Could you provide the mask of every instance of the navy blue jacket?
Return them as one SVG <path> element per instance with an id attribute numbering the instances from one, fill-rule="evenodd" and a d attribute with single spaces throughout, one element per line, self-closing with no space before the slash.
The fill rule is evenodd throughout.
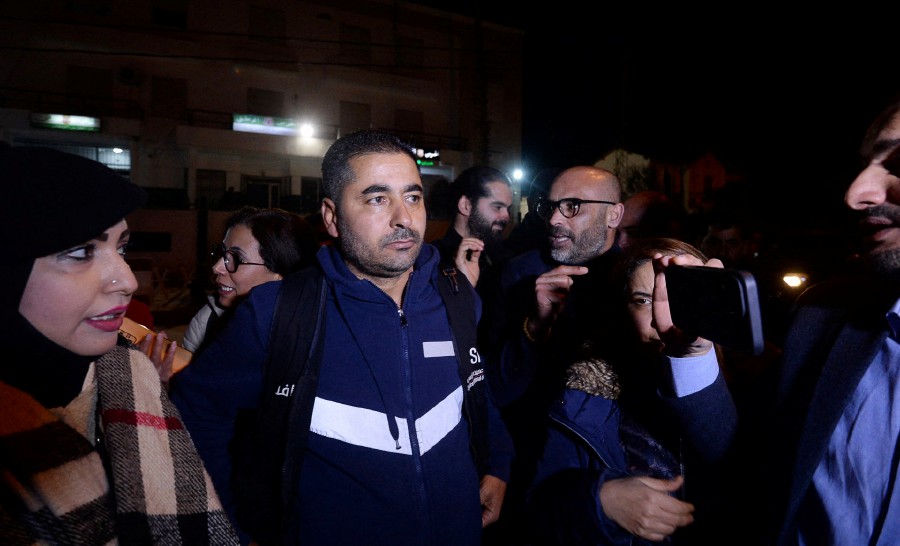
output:
<path id="1" fill-rule="evenodd" d="M 543 456 L 538 466 L 534 486 L 529 493 L 528 513 L 542 544 L 630 544 L 632 536 L 605 515 L 599 501 L 599 489 L 606 480 L 627 477 L 624 451 L 619 442 L 619 431 L 620 410 L 614 401 L 573 389 L 566 389 L 563 398 L 554 406 Z"/>
<path id="2" fill-rule="evenodd" d="M 288 519 L 292 524 L 287 543 L 320 544 L 479 544 L 481 533 L 479 478 L 470 452 L 468 426 L 461 413 L 463 393 L 456 358 L 452 346 L 447 315 L 435 283 L 444 281 L 437 272 L 438 254 L 431 245 L 424 245 L 408 283 L 401 314 L 392 299 L 370 282 L 359 279 L 348 270 L 337 249 L 325 247 L 317 255 L 328 285 L 325 315 L 326 342 L 305 456 Z M 178 378 L 173 397 L 223 499 L 233 510 L 229 482 L 232 464 L 227 450 L 238 410 L 258 405 L 272 316 L 281 282 L 256 286 L 218 340 Z M 499 442 L 494 446 L 488 473 L 508 481 L 511 448 Z M 490 430 L 504 430 L 497 411 L 492 406 Z"/>
<path id="3" fill-rule="evenodd" d="M 599 490 L 607 480 L 636 475 L 644 475 L 666 479 L 685 474 L 677 428 L 669 425 L 661 412 L 646 407 L 648 415 L 641 415 L 644 407 L 653 405 L 650 399 L 633 399 L 622 404 L 623 399 L 611 400 L 586 387 L 585 383 L 597 382 L 581 369 L 580 388 L 568 387 L 552 407 L 546 443 L 536 471 L 534 483 L 528 494 L 527 515 L 537 539 L 534 543 L 545 545 L 636 545 L 649 543 L 633 536 L 605 515 L 599 496 Z M 699 544 L 694 534 L 685 544 Z"/>

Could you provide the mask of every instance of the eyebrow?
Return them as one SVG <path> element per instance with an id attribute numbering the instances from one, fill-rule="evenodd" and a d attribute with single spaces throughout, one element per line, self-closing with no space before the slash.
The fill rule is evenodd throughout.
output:
<path id="1" fill-rule="evenodd" d="M 894 148 L 900 146 L 900 139 L 886 139 L 876 141 L 873 146 L 871 155 L 874 157 L 881 155 L 881 154 Z"/>
<path id="2" fill-rule="evenodd" d="M 641 291 L 635 291 L 630 294 L 632 297 L 637 296 L 642 296 L 652 298 L 652 294 Z"/>
<path id="3" fill-rule="evenodd" d="M 379 184 L 370 186 L 362 190 L 361 194 L 366 195 L 376 193 L 388 193 L 392 190 L 389 186 Z M 402 193 L 417 192 L 423 192 L 423 187 L 419 184 L 409 184 L 403 188 Z"/>

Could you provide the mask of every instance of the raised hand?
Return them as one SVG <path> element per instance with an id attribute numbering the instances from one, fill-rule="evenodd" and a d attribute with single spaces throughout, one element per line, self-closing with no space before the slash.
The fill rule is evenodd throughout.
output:
<path id="1" fill-rule="evenodd" d="M 724 264 L 718 259 L 712 259 L 704 263 L 698 258 L 688 255 L 667 255 L 657 254 L 654 258 L 653 263 L 655 278 L 653 296 L 653 320 L 660 339 L 664 344 L 664 351 L 667 355 L 677 357 L 687 357 L 705 354 L 714 346 L 710 341 L 679 329 L 674 325 L 671 315 L 666 284 L 665 269 L 668 265 L 672 264 L 688 266 L 693 265 L 722 268 Z"/>
<path id="2" fill-rule="evenodd" d="M 588 272 L 588 268 L 583 266 L 560 265 L 541 275 L 536 279 L 535 288 L 535 311 L 525 324 L 532 339 L 541 339 L 547 337 L 560 312 L 564 308 L 566 300 L 569 295 L 573 281 L 573 276 L 583 275 Z"/>
<path id="3" fill-rule="evenodd" d="M 473 287 L 477 284 L 480 274 L 479 260 L 484 248 L 484 243 L 481 239 L 469 237 L 463 238 L 456 254 L 454 264 L 458 270 L 466 276 Z"/>

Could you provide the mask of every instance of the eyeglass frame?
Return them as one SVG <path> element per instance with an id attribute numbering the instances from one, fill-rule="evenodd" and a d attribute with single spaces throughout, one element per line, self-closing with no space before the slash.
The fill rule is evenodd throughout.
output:
<path id="1" fill-rule="evenodd" d="M 210 253 L 211 257 L 216 261 L 222 258 L 225 269 L 230 273 L 235 273 L 241 265 L 253 265 L 266 266 L 266 263 L 257 263 L 245 261 L 243 258 L 234 251 L 227 248 L 224 243 L 218 243 L 220 244 L 214 245 Z M 234 268 L 230 269 L 230 264 L 234 264 Z"/>
<path id="2" fill-rule="evenodd" d="M 535 206 L 535 210 L 539 217 L 548 220 L 552 217 L 554 210 L 558 210 L 563 217 L 570 219 L 578 215 L 581 205 L 587 203 L 592 203 L 614 205 L 618 204 L 617 202 L 602 200 L 588 200 L 577 198 L 565 198 L 555 201 L 542 197 L 537 202 Z M 572 203 L 574 211 L 571 216 L 567 215 L 560 206 L 566 202 Z M 549 211 L 547 215 L 542 214 L 541 209 L 545 206 L 549 207 Z"/>

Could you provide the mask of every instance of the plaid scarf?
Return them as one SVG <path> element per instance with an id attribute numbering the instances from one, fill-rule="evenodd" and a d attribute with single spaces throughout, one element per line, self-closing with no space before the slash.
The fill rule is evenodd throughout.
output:
<path id="1" fill-rule="evenodd" d="M 141 352 L 118 346 L 95 362 L 93 382 L 89 373 L 86 390 L 63 410 L 51 412 L 25 393 L 0 382 L 0 541 L 4 544 L 148 544 L 171 545 L 239 544 L 177 411 L 164 392 L 155 369 Z"/>

